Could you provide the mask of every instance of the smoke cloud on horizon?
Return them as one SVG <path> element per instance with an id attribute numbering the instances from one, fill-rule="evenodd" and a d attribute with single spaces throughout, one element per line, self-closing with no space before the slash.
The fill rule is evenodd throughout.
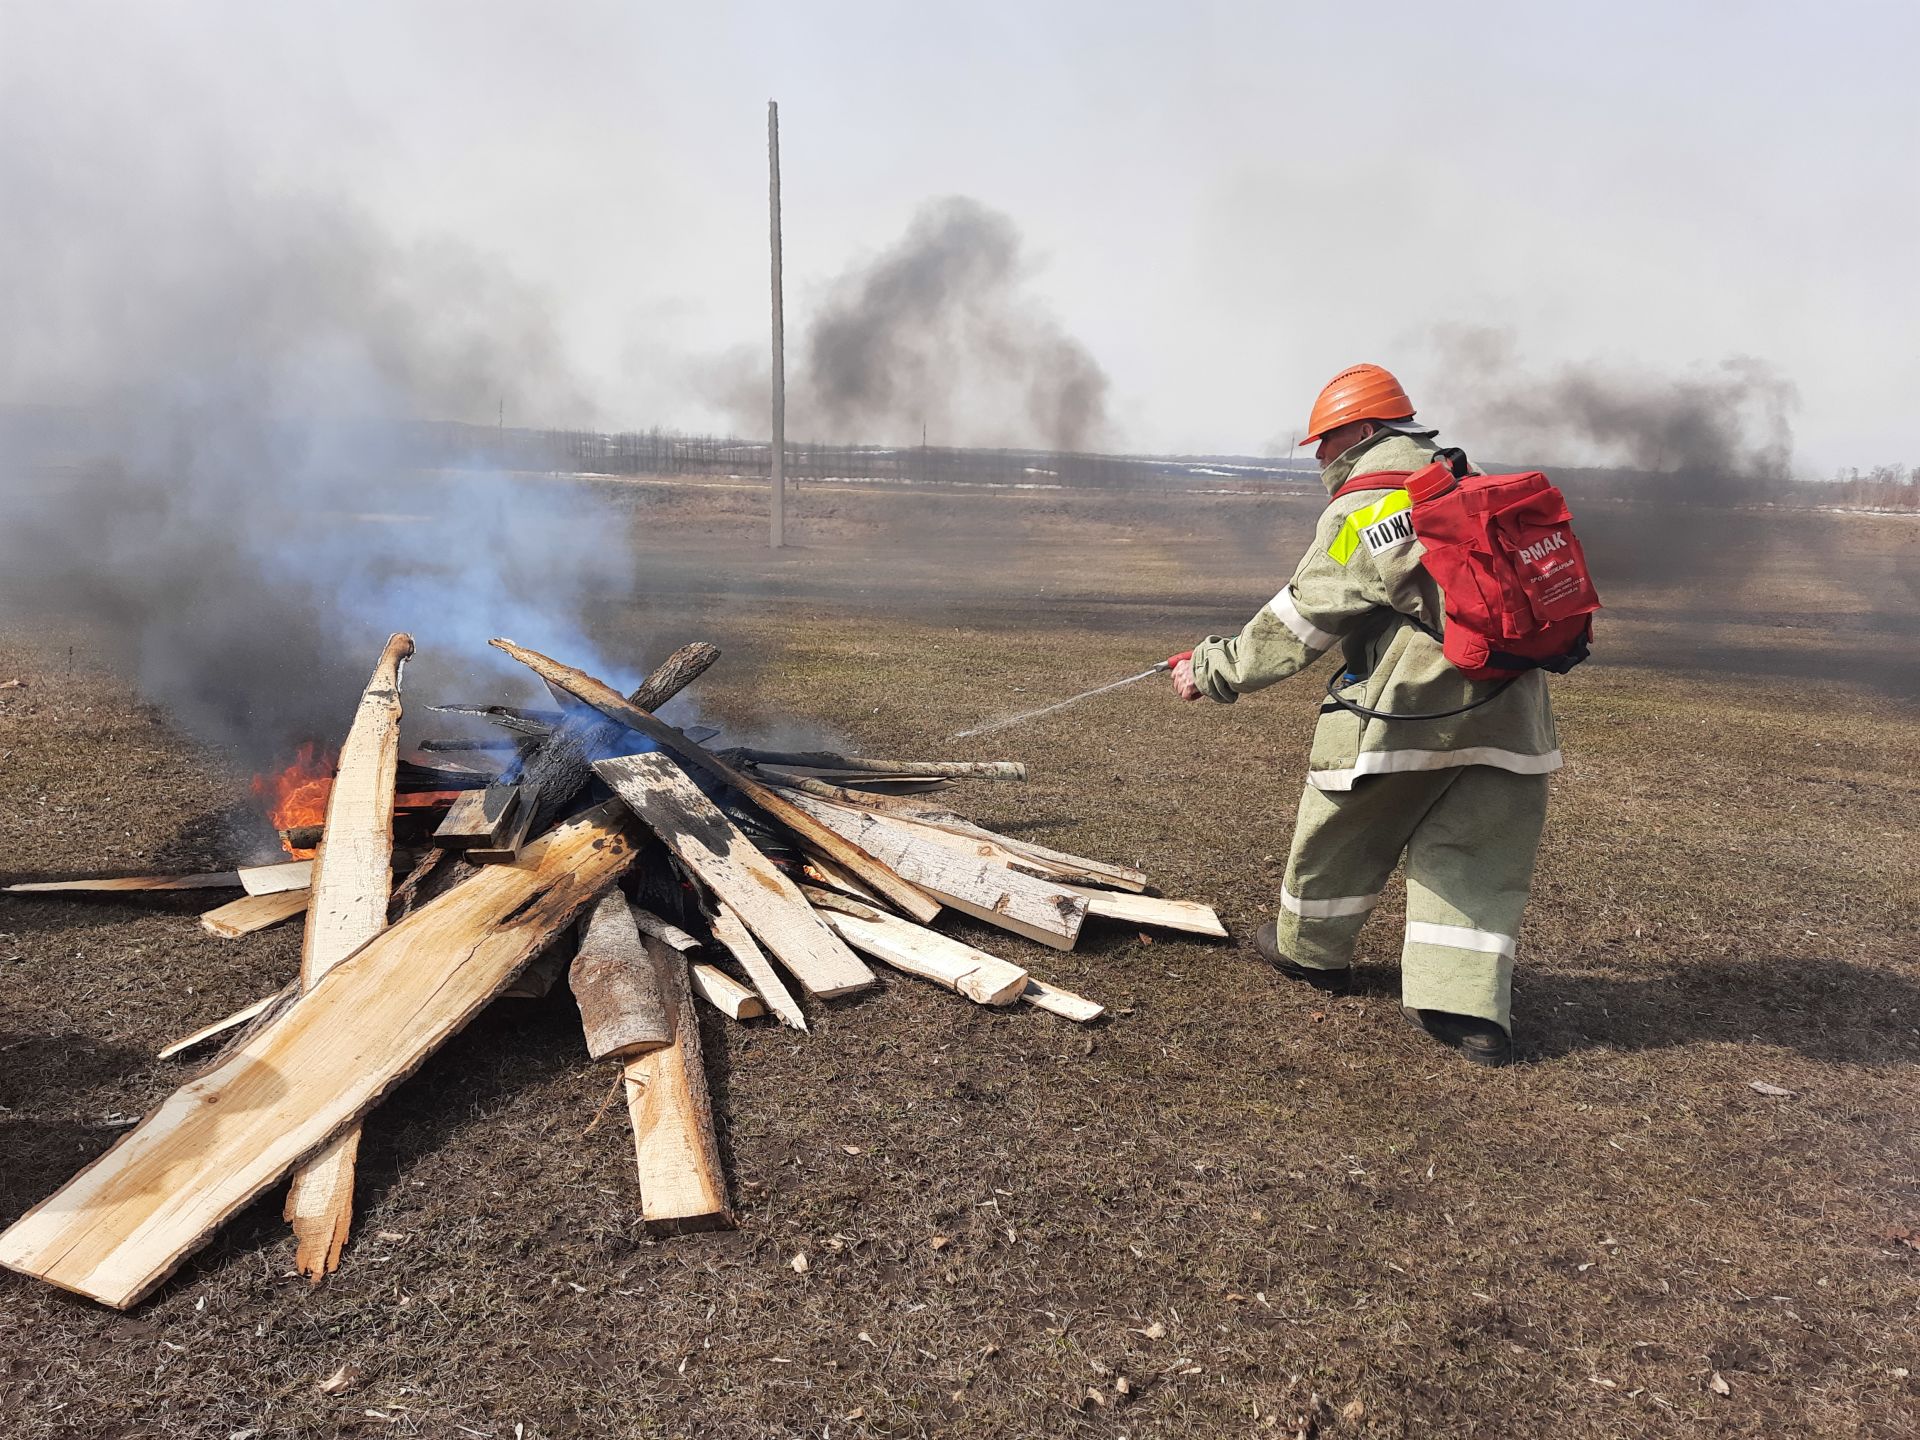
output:
<path id="1" fill-rule="evenodd" d="M 1483 327 L 1446 327 L 1433 332 L 1443 404 L 1426 413 L 1445 416 L 1451 432 L 1471 437 L 1476 450 L 1518 463 L 1613 465 L 1680 482 L 1688 499 L 1790 479 L 1793 453 L 1792 415 L 1799 401 L 1796 386 L 1764 362 L 1735 356 L 1708 370 L 1678 376 L 1595 364 L 1564 364 L 1543 377 L 1524 365 L 1511 332 Z"/>
<path id="2" fill-rule="evenodd" d="M 808 333 L 791 385 L 790 430 L 824 440 L 877 440 L 911 444 L 925 431 L 936 444 L 1085 450 L 1109 440 L 1108 377 L 1084 345 L 1064 331 L 1024 286 L 1031 271 L 1018 230 L 1011 218 L 965 196 L 926 202 L 896 245 L 839 276 Z"/>

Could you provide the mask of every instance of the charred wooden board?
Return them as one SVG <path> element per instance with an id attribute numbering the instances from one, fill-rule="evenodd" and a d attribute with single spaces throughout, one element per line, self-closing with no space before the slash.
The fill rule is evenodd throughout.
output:
<path id="1" fill-rule="evenodd" d="M 592 762 L 619 752 L 627 728 L 592 709 L 569 715 L 536 751 L 524 757 L 517 771 L 509 771 L 505 778 L 535 787 L 538 795 L 531 819 L 535 834 L 548 825 L 593 781 Z M 673 652 L 629 698 L 629 702 L 648 712 L 658 709 L 706 671 L 720 657 L 719 649 L 703 642 L 693 642 Z"/>
<path id="2" fill-rule="evenodd" d="M 781 795 L 689 742 L 685 737 L 592 676 L 505 639 L 495 638 L 488 643 L 522 662 L 548 682 L 582 698 L 611 719 L 653 741 L 655 745 L 681 763 L 693 767 L 734 788 L 765 813 L 829 855 L 906 915 L 924 923 L 938 913 L 939 906 L 882 862 L 819 823 Z"/>

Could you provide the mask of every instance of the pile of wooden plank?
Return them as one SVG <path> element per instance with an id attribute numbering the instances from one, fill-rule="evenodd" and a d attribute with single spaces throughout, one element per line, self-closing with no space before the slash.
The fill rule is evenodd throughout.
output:
<path id="1" fill-rule="evenodd" d="M 167 1046 L 170 1055 L 226 1035 L 226 1049 L 97 1160 L 0 1235 L 0 1264 L 120 1308 L 139 1302 L 228 1218 L 284 1179 L 297 1269 L 317 1281 L 338 1266 L 352 1226 L 355 1158 L 363 1117 L 434 1051 L 496 998 L 544 995 L 564 972 L 577 1003 L 589 1054 L 620 1066 L 636 1147 L 642 1215 L 664 1232 L 733 1224 L 705 1076 L 694 996 L 741 1022 L 765 1015 L 806 1030 L 802 995 L 817 1004 L 876 984 L 871 959 L 987 1006 L 1029 1005 L 1083 1024 L 1101 1017 L 1102 1006 L 931 925 L 945 908 L 1056 949 L 1071 949 L 1089 918 L 1224 935 L 1209 908 L 1149 896 L 1145 874 L 981 829 L 926 792 L 962 778 L 1024 779 L 1011 762 L 901 762 L 818 753 L 705 748 L 713 733 L 676 730 L 652 713 L 716 660 L 712 646 L 683 647 L 629 697 L 540 653 L 493 641 L 548 682 L 560 710 L 460 706 L 510 733 L 498 770 L 441 771 L 400 760 L 401 678 L 413 641 L 396 634 L 381 655 L 341 750 L 317 836 L 314 859 L 200 875 L 18 884 L 13 893 L 118 893 L 232 887 L 247 893 L 201 917 L 210 932 L 234 937 L 304 913 L 300 970 L 282 990 Z M 449 789 L 430 845 L 416 855 L 395 852 L 396 815 L 423 773 L 475 777 Z"/>

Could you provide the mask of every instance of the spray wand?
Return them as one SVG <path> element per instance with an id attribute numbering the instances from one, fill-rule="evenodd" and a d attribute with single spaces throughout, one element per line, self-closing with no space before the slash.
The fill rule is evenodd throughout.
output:
<path id="1" fill-rule="evenodd" d="M 1178 653 L 1137 674 L 1090 689 L 1050 705 L 957 733 L 948 739 L 968 738 L 992 733 L 1048 715 L 1092 697 L 1134 684 L 1142 680 L 1171 671 L 1178 663 L 1191 657 L 1192 650 Z"/>

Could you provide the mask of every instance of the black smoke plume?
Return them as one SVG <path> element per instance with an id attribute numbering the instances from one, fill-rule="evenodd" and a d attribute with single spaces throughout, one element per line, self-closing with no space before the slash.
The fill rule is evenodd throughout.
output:
<path id="1" fill-rule="evenodd" d="M 1733 356 L 1708 370 L 1679 375 L 1590 364 L 1566 364 L 1541 374 L 1520 362 L 1510 333 L 1482 327 L 1436 331 L 1441 388 L 1449 432 L 1472 436 L 1479 450 L 1518 461 L 1532 455 L 1542 463 L 1612 465 L 1669 481 L 1661 489 L 1683 488 L 1687 499 L 1717 498 L 1790 478 L 1793 450 L 1791 415 L 1798 403 L 1797 388 L 1763 361 Z"/>
<path id="2" fill-rule="evenodd" d="M 895 247 L 838 278 L 805 343 L 805 368 L 796 378 L 795 431 L 834 440 L 918 441 L 924 425 L 935 443 L 1089 449 L 1107 437 L 1107 376 L 1083 345 L 1063 331 L 1024 288 L 1030 272 L 1017 229 L 1009 218 L 967 197 L 949 197 L 925 204 Z"/>

